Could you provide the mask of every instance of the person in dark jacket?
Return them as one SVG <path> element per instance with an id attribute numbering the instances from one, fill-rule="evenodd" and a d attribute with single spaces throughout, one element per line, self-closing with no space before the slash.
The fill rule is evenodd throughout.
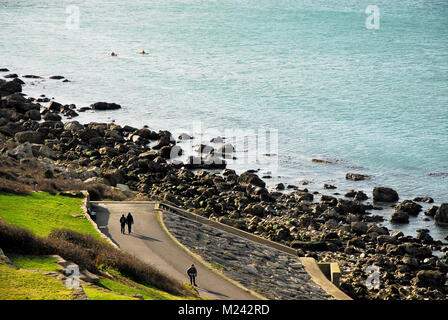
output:
<path id="1" fill-rule="evenodd" d="M 197 271 L 193 263 L 190 268 L 187 271 L 187 273 L 190 279 L 190 284 L 196 286 L 197 286 L 195 279 L 197 275 Z"/>
<path id="2" fill-rule="evenodd" d="M 126 218 L 123 213 L 120 219 L 121 231 L 122 234 L 126 233 L 125 232 Z"/>
<path id="3" fill-rule="evenodd" d="M 131 231 L 131 228 L 134 223 L 133 217 L 130 212 L 129 212 L 126 218 L 126 222 L 128 226 L 128 232 L 130 235 Z"/>

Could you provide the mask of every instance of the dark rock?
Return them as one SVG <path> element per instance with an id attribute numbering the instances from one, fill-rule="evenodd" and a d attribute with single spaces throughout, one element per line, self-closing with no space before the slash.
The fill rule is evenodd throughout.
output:
<path id="1" fill-rule="evenodd" d="M 91 104 L 91 108 L 94 110 L 113 110 L 120 109 L 121 107 L 121 106 L 115 103 L 99 102 L 95 102 L 97 103 Z"/>
<path id="2" fill-rule="evenodd" d="M 59 75 L 55 76 L 50 76 L 49 79 L 58 80 L 64 79 L 66 77 L 62 76 L 57 76 Z"/>
<path id="3" fill-rule="evenodd" d="M 276 190 L 284 190 L 285 188 L 284 184 L 283 183 L 279 183 L 275 185 L 274 188 Z"/>
<path id="4" fill-rule="evenodd" d="M 256 174 L 245 171 L 247 172 L 242 173 L 238 178 L 238 184 L 239 182 L 242 186 L 246 186 L 250 184 L 264 188 L 266 185 L 264 181 L 259 178 Z"/>
<path id="5" fill-rule="evenodd" d="M 290 247 L 294 248 L 295 249 L 301 249 L 307 251 L 324 251 L 328 250 L 328 247 L 327 242 L 323 241 L 301 241 L 295 240 L 290 243 Z"/>
<path id="6" fill-rule="evenodd" d="M 62 119 L 63 118 L 56 113 L 52 112 L 48 112 L 43 116 L 45 117 L 43 117 L 45 121 L 61 121 Z"/>
<path id="7" fill-rule="evenodd" d="M 18 75 L 16 74 L 7 74 L 9 75 L 5 75 L 4 78 L 18 78 Z"/>
<path id="8" fill-rule="evenodd" d="M 193 139 L 193 137 L 185 133 L 183 133 L 179 135 L 178 138 L 180 140 L 189 140 Z"/>
<path id="9" fill-rule="evenodd" d="M 346 175 L 346 179 L 348 180 L 357 181 L 361 181 L 366 179 L 371 178 L 371 176 L 362 174 L 352 173 L 347 173 Z"/>
<path id="10" fill-rule="evenodd" d="M 219 136 L 214 138 L 213 138 L 209 141 L 212 143 L 221 143 L 225 140 L 221 137 Z"/>
<path id="11" fill-rule="evenodd" d="M 37 121 L 41 120 L 41 115 L 39 111 L 34 109 L 35 110 L 30 110 L 25 113 L 25 114 L 29 119 Z"/>
<path id="12" fill-rule="evenodd" d="M 428 216 L 434 217 L 437 212 L 437 210 L 440 208 L 437 206 L 433 205 L 427 210 L 426 210 L 424 214 Z"/>
<path id="13" fill-rule="evenodd" d="M 337 187 L 333 185 L 328 184 L 324 184 L 323 188 L 326 189 L 336 189 Z"/>
<path id="14" fill-rule="evenodd" d="M 419 202 L 432 203 L 434 202 L 433 198 L 429 197 L 415 197 L 413 201 Z"/>
<path id="15" fill-rule="evenodd" d="M 41 79 L 41 77 L 36 75 L 24 75 L 23 78 L 34 79 Z"/>
<path id="16" fill-rule="evenodd" d="M 42 133 L 34 131 L 23 131 L 15 134 L 15 140 L 21 143 L 27 142 L 39 144 L 43 144 L 44 142 L 44 136 Z"/>
<path id="17" fill-rule="evenodd" d="M 78 131 L 84 129 L 84 126 L 77 121 L 69 121 L 71 122 L 66 122 L 64 125 L 64 130 L 69 131 Z"/>
<path id="18" fill-rule="evenodd" d="M 361 235 L 361 234 L 365 234 L 367 231 L 368 227 L 366 223 L 361 221 L 351 222 L 351 231 L 354 233 Z"/>
<path id="19" fill-rule="evenodd" d="M 442 204 L 441 204 L 434 216 L 434 218 L 436 222 L 436 224 L 441 225 L 448 225 L 448 203 L 444 203 Z"/>
<path id="20" fill-rule="evenodd" d="M 418 215 L 418 213 L 422 210 L 422 206 L 421 206 L 410 200 L 404 200 L 402 203 L 398 204 L 395 208 L 396 211 L 402 211 L 407 213 L 410 215 Z"/>
<path id="21" fill-rule="evenodd" d="M 63 109 L 63 105 L 55 101 L 51 101 L 48 107 L 49 110 L 53 112 L 60 113 Z"/>
<path id="22" fill-rule="evenodd" d="M 18 79 L 14 79 L 11 81 L 7 81 L 0 79 L 0 97 L 1 97 L 13 94 L 13 93 L 17 93 L 22 92 L 22 85 Z"/>
<path id="23" fill-rule="evenodd" d="M 446 277 L 442 272 L 434 270 L 422 270 L 417 273 L 415 280 L 415 285 L 418 287 L 423 287 L 440 288 L 444 287 L 446 279 Z"/>
<path id="24" fill-rule="evenodd" d="M 394 190 L 390 188 L 384 187 L 375 187 L 373 190 L 373 201 L 378 202 L 395 202 L 399 200 L 399 198 L 398 193 Z"/>
<path id="25" fill-rule="evenodd" d="M 390 218 L 391 222 L 398 223 L 408 223 L 409 221 L 409 215 L 407 212 L 401 211 L 395 211 L 391 216 Z"/>
<path id="26" fill-rule="evenodd" d="M 0 68 L 0 72 L 9 72 L 9 69 L 5 68 Z"/>

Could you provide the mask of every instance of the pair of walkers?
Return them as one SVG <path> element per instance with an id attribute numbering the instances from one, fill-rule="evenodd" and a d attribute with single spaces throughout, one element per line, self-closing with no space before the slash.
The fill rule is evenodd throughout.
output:
<path id="1" fill-rule="evenodd" d="M 125 234 L 125 229 L 126 223 L 128 227 L 128 231 L 129 235 L 131 233 L 132 225 L 134 222 L 133 217 L 130 212 L 129 212 L 126 218 L 123 213 L 120 219 L 121 231 L 122 234 Z"/>

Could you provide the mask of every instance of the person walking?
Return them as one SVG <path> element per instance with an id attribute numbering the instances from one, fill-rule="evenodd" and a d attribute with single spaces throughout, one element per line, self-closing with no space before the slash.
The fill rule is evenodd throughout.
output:
<path id="1" fill-rule="evenodd" d="M 134 224 L 134 220 L 133 217 L 130 212 L 129 212 L 126 218 L 126 222 L 128 226 L 128 232 L 130 235 L 131 231 L 132 224 Z"/>
<path id="2" fill-rule="evenodd" d="M 122 234 L 126 233 L 125 232 L 126 218 L 123 213 L 120 219 L 121 231 Z"/>
<path id="3" fill-rule="evenodd" d="M 190 268 L 187 271 L 187 273 L 190 279 L 190 284 L 196 286 L 197 286 L 195 279 L 197 275 L 197 270 L 194 265 L 193 263 Z"/>

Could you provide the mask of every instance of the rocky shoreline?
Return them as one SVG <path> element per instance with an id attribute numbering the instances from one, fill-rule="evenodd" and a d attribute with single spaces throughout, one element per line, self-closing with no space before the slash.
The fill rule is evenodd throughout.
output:
<path id="1" fill-rule="evenodd" d="M 211 150 L 205 145 L 199 145 L 197 157 L 191 156 L 185 163 L 170 160 L 183 152 L 181 146 L 168 130 L 156 132 L 146 127 L 140 129 L 111 123 L 95 123 L 81 124 L 76 121 L 69 121 L 85 110 L 111 110 L 120 108 L 118 104 L 101 102 L 79 109 L 74 105 L 62 105 L 43 96 L 36 99 L 22 94 L 23 81 L 12 76 L 0 81 L 0 154 L 18 160 L 34 156 L 48 165 L 51 174 L 89 183 L 100 183 L 115 187 L 127 193 L 138 193 L 157 199 L 168 201 L 195 213 L 281 243 L 296 249 L 299 256 L 310 256 L 319 261 L 338 262 L 342 270 L 341 289 L 355 299 L 447 299 L 448 246 L 432 238 L 427 229 L 421 229 L 415 238 L 377 225 L 383 218 L 371 213 L 380 202 L 395 205 L 395 211 L 390 219 L 396 223 L 404 223 L 422 211 L 419 201 L 431 202 L 430 198 L 399 201 L 398 193 L 390 188 L 378 187 L 373 190 L 372 203 L 366 202 L 369 197 L 361 191 L 352 190 L 343 197 L 320 195 L 307 189 L 292 188 L 288 193 L 280 191 L 286 187 L 279 184 L 276 191 L 269 191 L 264 181 L 257 176 L 256 171 L 250 170 L 239 175 L 234 170 L 226 169 L 225 157 L 232 155 L 232 146 L 224 145 L 218 150 Z M 448 203 L 429 208 L 425 213 L 438 224 L 448 224 Z M 374 278 L 365 270 L 372 266 L 378 267 Z M 364 177 L 351 175 L 346 179 L 360 179 Z M 372 278 L 380 287 L 371 288 Z M 434 251 L 443 252 L 441 257 L 434 255 Z M 177 140 L 187 139 L 186 134 Z M 60 81 L 63 77 L 51 81 Z"/>

